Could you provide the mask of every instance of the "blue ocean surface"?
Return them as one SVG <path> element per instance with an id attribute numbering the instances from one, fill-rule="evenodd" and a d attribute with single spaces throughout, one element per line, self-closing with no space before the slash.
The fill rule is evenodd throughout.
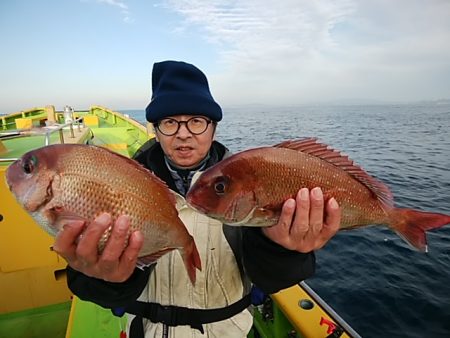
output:
<path id="1" fill-rule="evenodd" d="M 235 152 L 254 147 L 276 144 L 284 140 L 306 137 L 317 137 L 321 141 L 346 154 L 369 173 L 389 186 L 394 194 L 396 206 L 450 214 L 450 104 L 425 103 L 421 104 L 325 106 L 298 106 L 286 107 L 252 106 L 224 107 L 224 120 L 218 125 L 217 139 Z M 317 265 L 316 274 L 306 282 L 342 317 L 363 337 L 450 337 L 450 225 L 428 232 L 428 253 L 420 253 L 413 249 L 395 233 L 386 227 L 375 226 L 339 232 L 325 247 L 317 252 Z M 124 111 L 144 123 L 144 111 Z"/>

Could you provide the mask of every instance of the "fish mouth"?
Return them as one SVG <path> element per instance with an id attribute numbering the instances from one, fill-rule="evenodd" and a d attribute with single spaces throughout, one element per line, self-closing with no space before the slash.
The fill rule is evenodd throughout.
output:
<path id="1" fill-rule="evenodd" d="M 195 195 L 190 191 L 188 191 L 188 192 L 185 199 L 188 206 L 192 208 L 194 210 L 203 214 L 209 214 L 208 212 L 209 210 L 200 204 L 195 202 Z"/>
<path id="2" fill-rule="evenodd" d="M 195 197 L 192 193 L 188 192 L 186 196 L 186 202 L 190 208 L 191 208 L 197 212 L 217 220 L 219 220 L 223 222 L 226 221 L 225 216 L 220 214 L 214 213 L 211 209 L 206 207 L 203 203 L 196 203 L 195 201 Z"/>
<path id="3" fill-rule="evenodd" d="M 20 167 L 22 162 L 22 159 L 16 159 L 7 169 L 4 177 L 7 185 L 10 191 L 13 192 L 13 184 L 20 179 L 19 175 L 15 172 L 22 172 L 16 167 Z"/>
<path id="4" fill-rule="evenodd" d="M 223 222 L 224 221 L 226 221 L 226 219 L 224 219 L 224 217 L 219 214 L 215 214 L 210 212 L 210 211 L 205 208 L 200 207 L 202 206 L 192 204 L 188 200 L 187 202 L 189 206 L 190 207 L 197 212 L 202 213 L 200 214 L 206 215 L 211 218 L 219 220 Z"/>
<path id="5" fill-rule="evenodd" d="M 194 210 L 201 213 L 205 214 L 207 210 L 198 205 L 191 202 L 189 198 L 186 198 L 186 201 L 189 207 L 190 207 Z"/>

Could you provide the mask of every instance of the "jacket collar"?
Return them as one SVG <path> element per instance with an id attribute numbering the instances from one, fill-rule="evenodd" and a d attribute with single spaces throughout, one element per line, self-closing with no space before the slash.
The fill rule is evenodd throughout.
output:
<path id="1" fill-rule="evenodd" d="M 170 189 L 181 194 L 180 190 L 178 189 L 172 176 L 166 164 L 164 153 L 159 143 L 155 139 L 151 139 L 144 144 L 135 154 L 134 159 L 149 169 L 166 183 Z M 222 160 L 230 151 L 222 144 L 214 140 L 210 148 L 209 157 L 204 168 L 204 170 L 208 168 Z"/>

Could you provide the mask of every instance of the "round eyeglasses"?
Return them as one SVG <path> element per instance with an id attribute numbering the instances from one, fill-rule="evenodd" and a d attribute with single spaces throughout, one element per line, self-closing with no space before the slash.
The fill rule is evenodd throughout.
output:
<path id="1" fill-rule="evenodd" d="M 158 121 L 157 125 L 157 129 L 164 135 L 169 136 L 173 136 L 179 131 L 181 124 L 185 124 L 186 128 L 190 133 L 195 135 L 199 135 L 205 132 L 212 121 L 203 117 L 192 117 L 185 121 L 179 121 L 175 119 L 171 118 L 166 118 Z"/>

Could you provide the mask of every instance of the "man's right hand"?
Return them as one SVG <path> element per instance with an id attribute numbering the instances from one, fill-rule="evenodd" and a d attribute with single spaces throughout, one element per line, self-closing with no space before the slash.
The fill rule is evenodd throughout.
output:
<path id="1" fill-rule="evenodd" d="M 102 253 L 98 253 L 97 245 L 103 234 L 112 224 L 112 218 L 109 213 L 104 213 L 96 218 L 93 222 L 87 224 L 81 221 L 74 221 L 66 224 L 57 236 L 53 247 L 54 251 L 64 258 L 72 268 L 88 276 L 111 282 L 123 282 L 127 280 L 134 271 L 139 252 L 143 244 L 144 238 L 142 233 L 138 231 L 132 232 L 128 238 L 128 233 L 130 225 L 129 217 L 125 215 L 118 217 L 112 228 L 110 236 Z"/>

